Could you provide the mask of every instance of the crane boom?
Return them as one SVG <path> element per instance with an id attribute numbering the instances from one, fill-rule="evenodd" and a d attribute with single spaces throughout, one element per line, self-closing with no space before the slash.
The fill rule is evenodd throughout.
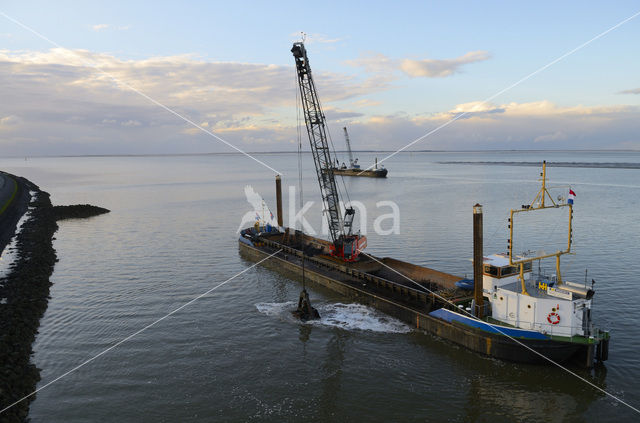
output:
<path id="1" fill-rule="evenodd" d="M 326 120 L 321 108 L 319 99 L 312 75 L 304 43 L 296 41 L 291 50 L 295 60 L 304 118 L 313 156 L 325 212 L 327 216 L 328 226 L 333 246 L 333 254 L 349 261 L 355 260 L 359 252 L 366 244 L 366 238 L 351 234 L 351 228 L 355 215 L 355 211 L 352 207 L 346 208 L 344 218 L 340 211 L 340 200 L 333 169 L 333 161 L 328 143 L 326 128 Z"/>
<path id="2" fill-rule="evenodd" d="M 349 157 L 350 167 L 354 169 L 354 161 L 352 152 L 350 144 L 349 136 L 346 127 L 343 127 L 345 138 L 347 148 Z"/>

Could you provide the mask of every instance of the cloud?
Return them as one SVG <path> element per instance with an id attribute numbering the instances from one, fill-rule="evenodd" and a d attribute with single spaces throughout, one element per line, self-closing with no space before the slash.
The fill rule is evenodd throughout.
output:
<path id="1" fill-rule="evenodd" d="M 424 130 L 423 134 L 444 124 L 464 113 L 464 117 L 448 125 L 415 145 L 414 149 L 451 149 L 455 150 L 472 149 L 557 149 L 640 148 L 640 108 L 626 105 L 612 106 L 579 106 L 561 107 L 549 101 L 544 100 L 535 102 L 519 103 L 515 102 L 497 105 L 486 102 L 471 102 L 457 105 L 449 111 L 413 117 L 405 119 L 406 126 Z M 408 138 L 415 136 L 418 131 L 414 131 Z"/>
<path id="2" fill-rule="evenodd" d="M 385 73 L 385 74 L 394 72 L 399 67 L 397 62 L 380 53 L 370 52 L 352 60 L 348 60 L 344 63 L 354 67 L 362 67 L 366 72 L 373 73 Z"/>
<path id="3" fill-rule="evenodd" d="M 336 108 L 329 107 L 328 109 L 326 106 L 324 110 L 327 120 L 334 123 L 339 123 L 344 121 L 348 119 L 356 118 L 364 116 L 361 112 L 349 111 Z"/>
<path id="4" fill-rule="evenodd" d="M 358 108 L 369 107 L 374 107 L 382 104 L 382 102 L 365 98 L 366 99 L 362 99 L 354 101 L 351 104 Z"/>
<path id="5" fill-rule="evenodd" d="M 124 60 L 108 54 L 55 48 L 45 52 L 0 50 L 0 89 L 3 93 L 3 100 L 0 104 L 0 116 L 17 115 L 23 120 L 20 131 L 12 131 L 13 137 L 0 139 L 0 150 L 5 154 L 39 153 L 46 154 L 92 154 L 188 151 L 227 151 L 228 147 L 164 109 L 135 93 L 131 86 L 194 122 L 206 122 L 210 131 L 229 134 L 229 142 L 251 148 L 251 140 L 259 140 L 264 144 L 281 142 L 281 136 L 256 136 L 261 128 L 272 135 L 277 132 L 295 137 L 295 103 L 297 88 L 292 66 L 204 61 L 191 55 L 155 57 L 139 60 Z M 326 110 L 330 111 L 333 102 L 354 100 L 388 88 L 388 79 L 374 75 L 367 79 L 317 70 L 317 84 Z M 336 109 L 334 116 L 340 119 L 358 116 L 358 112 Z M 38 148 L 37 142 L 47 145 L 48 150 Z M 193 136 L 185 139 L 185 133 Z"/>
<path id="6" fill-rule="evenodd" d="M 561 131 L 555 131 L 557 132 L 542 135 L 538 136 L 532 140 L 535 143 L 547 143 L 551 142 L 564 141 L 568 139 L 568 135 L 565 133 Z"/>
<path id="7" fill-rule="evenodd" d="M 400 68 L 406 74 L 411 77 L 444 77 L 449 76 L 457 72 L 462 65 L 488 60 L 490 57 L 489 53 L 485 51 L 473 51 L 454 59 L 443 59 L 439 60 L 431 59 L 416 60 L 406 59 L 401 61 Z"/>
<path id="8" fill-rule="evenodd" d="M 504 116 L 515 117 L 525 117 L 530 118 L 560 116 L 579 118 L 582 115 L 587 115 L 593 118 L 613 117 L 635 109 L 630 106 L 606 106 L 588 107 L 579 105 L 570 107 L 560 107 L 549 101 L 544 100 L 535 102 L 519 103 L 512 102 L 500 105 L 496 105 L 488 102 L 479 101 L 464 103 L 457 105 L 451 110 L 421 117 L 428 120 L 471 119 L 480 120 L 485 119 L 500 119 Z"/>
<path id="9" fill-rule="evenodd" d="M 129 25 L 114 26 L 112 25 L 102 23 L 104 24 L 100 24 L 92 25 L 92 29 L 97 32 L 98 32 L 109 29 L 111 30 L 124 31 L 128 30 L 133 26 Z"/>
<path id="10" fill-rule="evenodd" d="M 462 65 L 488 60 L 491 56 L 487 51 L 473 51 L 453 59 L 426 59 L 418 60 L 410 59 L 394 60 L 380 53 L 370 53 L 353 60 L 345 62 L 352 66 L 362 67 L 368 72 L 390 74 L 397 71 L 400 71 L 410 77 L 425 77 L 432 78 L 449 76 L 459 72 Z"/>
<path id="11" fill-rule="evenodd" d="M 0 131 L 4 130 L 13 129 L 19 123 L 19 119 L 18 117 L 13 115 L 11 115 L 0 118 Z"/>
<path id="12" fill-rule="evenodd" d="M 617 94 L 640 94 L 640 88 L 635 88 L 637 89 L 630 89 L 621 91 Z"/>
<path id="13" fill-rule="evenodd" d="M 69 154 L 187 153 L 191 152 L 230 151 L 228 147 L 128 88 L 126 83 L 245 151 L 295 150 L 297 137 L 295 100 L 297 89 L 292 66 L 204 61 L 192 55 L 154 57 L 138 60 L 124 60 L 112 55 L 79 50 L 52 49 L 44 52 L 0 50 L 0 92 L 4 93 L 0 107 L 0 151 L 2 155 Z M 383 113 L 371 96 L 391 88 L 392 76 L 376 72 L 367 78 L 317 70 L 315 76 L 331 132 L 338 140 L 344 125 L 353 128 L 354 142 L 359 148 L 395 150 L 464 113 L 463 117 L 414 145 L 412 149 L 458 150 L 550 148 L 640 148 L 640 106 L 560 106 L 546 100 L 500 104 L 472 101 L 454 105 L 440 112 L 425 114 Z M 107 75 L 93 68 L 94 64 L 103 69 Z"/>

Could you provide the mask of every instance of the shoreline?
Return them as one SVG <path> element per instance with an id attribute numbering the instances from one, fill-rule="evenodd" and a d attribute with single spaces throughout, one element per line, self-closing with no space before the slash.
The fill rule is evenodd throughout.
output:
<path id="1" fill-rule="evenodd" d="M 11 205 L 17 220 L 30 208 L 30 218 L 26 220 L 17 236 L 15 246 L 17 253 L 15 261 L 11 264 L 9 274 L 0 279 L 0 296 L 3 300 L 0 309 L 0 409 L 7 407 L 33 392 L 40 378 L 40 371 L 31 361 L 32 347 L 41 319 L 47 308 L 51 283 L 50 279 L 57 258 L 53 243 L 53 237 L 58 228 L 49 195 L 34 184 L 22 178 L 12 176 L 23 191 L 23 199 L 27 198 L 26 204 Z M 6 410 L 2 417 L 8 421 L 23 421 L 28 418 L 29 406 L 35 395 Z M 36 192 L 28 203 L 29 191 Z"/>
<path id="2" fill-rule="evenodd" d="M 31 361 L 33 350 L 32 346 L 38 331 L 40 320 L 46 311 L 50 297 L 51 276 L 58 259 L 53 245 L 54 235 L 58 228 L 57 220 L 88 217 L 109 212 L 109 210 L 89 205 L 53 206 L 49 194 L 27 179 L 2 172 L 18 183 L 19 193 L 7 209 L 0 222 L 0 245 L 2 251 L 15 235 L 16 258 L 9 268 L 9 273 L 0 279 L 0 410 L 10 406 L 0 417 L 0 421 L 28 421 L 29 405 L 37 396 L 33 394 L 40 379 L 40 370 Z M 22 224 L 20 232 L 16 234 L 16 226 L 21 217 L 29 211 L 30 217 Z M 30 191 L 35 194 L 30 197 Z"/>

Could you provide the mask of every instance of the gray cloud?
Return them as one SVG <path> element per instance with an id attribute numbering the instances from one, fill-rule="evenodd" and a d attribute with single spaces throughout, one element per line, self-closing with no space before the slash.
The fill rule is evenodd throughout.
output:
<path id="1" fill-rule="evenodd" d="M 371 136 L 385 127 L 393 127 L 393 132 L 404 133 L 405 144 L 438 127 L 461 113 L 468 113 L 467 118 L 458 120 L 413 146 L 414 149 L 459 150 L 497 149 L 592 149 L 611 148 L 640 149 L 640 108 L 629 106 L 597 107 L 559 107 L 548 101 L 527 103 L 512 103 L 501 105 L 494 105 L 482 102 L 475 102 L 458 105 L 453 110 L 433 115 L 390 119 L 381 118 L 371 126 L 365 125 L 371 132 Z"/>
<path id="2" fill-rule="evenodd" d="M 257 129 L 282 128 L 295 122 L 294 110 L 297 87 L 292 67 L 271 65 L 221 62 L 205 62 L 189 56 L 173 56 L 134 61 L 125 61 L 109 55 L 59 49 L 53 49 L 47 52 L 14 52 L 0 51 L 0 84 L 4 99 L 0 106 L 0 118 L 12 116 L 20 122 L 11 126 L 11 134 L 3 133 L 0 143 L 4 155 L 38 154 L 44 151 L 36 146 L 38 140 L 54 149 L 54 144 L 60 147 L 58 154 L 71 154 L 163 152 L 167 145 L 171 146 L 168 152 L 181 151 L 187 146 L 196 151 L 220 151 L 218 142 L 127 88 L 124 82 L 195 122 L 250 148 Z M 318 86 L 324 103 L 350 99 L 388 88 L 387 79 L 377 76 L 364 80 L 340 74 L 318 72 Z M 93 62 L 116 80 L 86 65 Z M 341 111 L 339 117 L 355 117 L 357 112 Z M 254 135 L 246 139 L 238 138 L 243 129 Z M 9 121 L 4 121 L 0 125 L 4 133 Z"/>
<path id="3" fill-rule="evenodd" d="M 489 53 L 485 51 L 474 51 L 453 59 L 444 59 L 438 60 L 432 59 L 414 60 L 408 59 L 402 60 L 400 67 L 403 72 L 411 77 L 446 77 L 458 72 L 462 65 L 488 60 L 490 57 Z"/>
<path id="4" fill-rule="evenodd" d="M 419 60 L 409 59 L 395 60 L 379 53 L 371 53 L 346 62 L 352 66 L 363 67 L 367 72 L 391 75 L 398 70 L 411 77 L 427 77 L 432 78 L 449 76 L 460 71 L 460 68 L 464 65 L 476 62 L 487 60 L 491 57 L 489 53 L 485 51 L 473 51 L 452 59 L 423 59 Z"/>
<path id="5" fill-rule="evenodd" d="M 2 156 L 76 154 L 184 153 L 194 152 L 230 151 L 228 147 L 133 92 L 122 84 L 84 64 L 87 60 L 100 66 L 116 78 L 142 91 L 240 148 L 249 151 L 295 150 L 296 130 L 295 100 L 297 87 L 292 67 L 260 64 L 207 62 L 188 56 L 175 56 L 133 61 L 121 60 L 109 55 L 78 51 L 80 58 L 66 50 L 54 49 L 47 52 L 0 52 L 0 87 L 3 97 L 0 107 L 0 149 Z M 338 137 L 344 124 L 350 127 L 356 148 L 394 150 L 403 146 L 463 112 L 464 117 L 415 145 L 412 149 L 457 150 L 551 148 L 640 148 L 640 109 L 632 106 L 595 107 L 558 107 L 547 101 L 495 105 L 483 102 L 472 102 L 458 105 L 450 110 L 428 115 L 389 114 L 376 116 L 367 105 L 377 105 L 367 96 L 390 88 L 391 76 L 377 71 L 368 79 L 319 71 L 316 77 L 332 133 Z M 389 64 L 384 60 L 372 60 L 369 65 L 382 70 Z"/>
<path id="6" fill-rule="evenodd" d="M 640 94 L 640 88 L 635 88 L 637 89 L 632 89 L 624 90 L 617 93 L 619 94 Z"/>

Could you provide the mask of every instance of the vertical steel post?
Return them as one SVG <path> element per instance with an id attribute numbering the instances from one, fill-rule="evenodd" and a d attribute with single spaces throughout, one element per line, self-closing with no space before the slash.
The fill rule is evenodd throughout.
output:
<path id="1" fill-rule="evenodd" d="M 541 207 L 544 208 L 545 206 L 545 195 L 547 194 L 546 187 L 546 159 L 543 163 L 542 181 L 542 188 L 541 192 L 542 196 L 541 201 Z"/>
<path id="2" fill-rule="evenodd" d="M 482 318 L 484 309 L 483 302 L 483 220 L 482 207 L 480 204 L 476 204 L 473 208 L 473 259 L 474 281 L 474 296 L 475 308 L 474 313 L 477 318 Z"/>
<path id="3" fill-rule="evenodd" d="M 280 175 L 276 175 L 276 192 L 277 212 L 277 216 L 278 226 L 283 228 L 282 195 L 281 183 L 281 179 Z"/>

